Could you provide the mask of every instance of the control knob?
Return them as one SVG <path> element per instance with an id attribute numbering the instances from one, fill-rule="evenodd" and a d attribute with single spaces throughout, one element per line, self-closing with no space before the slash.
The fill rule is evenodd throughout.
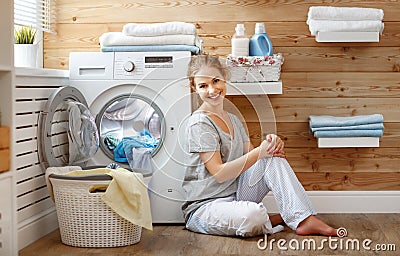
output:
<path id="1" fill-rule="evenodd" d="M 123 65 L 124 70 L 127 72 L 132 72 L 135 68 L 135 64 L 131 61 L 126 61 Z"/>

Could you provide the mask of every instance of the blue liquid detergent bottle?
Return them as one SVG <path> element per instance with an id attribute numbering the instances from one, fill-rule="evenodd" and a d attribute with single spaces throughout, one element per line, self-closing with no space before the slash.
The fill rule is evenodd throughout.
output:
<path id="1" fill-rule="evenodd" d="M 264 23 L 256 23 L 255 28 L 255 33 L 250 40 L 249 47 L 249 55 L 252 56 L 272 56 L 273 54 L 273 48 L 272 43 L 269 37 L 266 33 L 266 29 L 265 28 Z"/>

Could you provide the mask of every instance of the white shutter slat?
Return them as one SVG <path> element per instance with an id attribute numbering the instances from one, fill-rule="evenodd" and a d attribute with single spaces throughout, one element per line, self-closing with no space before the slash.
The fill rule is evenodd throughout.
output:
<path id="1" fill-rule="evenodd" d="M 56 13 L 56 9 L 55 0 L 14 0 L 14 25 L 31 26 L 38 30 L 51 33 L 56 33 L 55 29 Z"/>

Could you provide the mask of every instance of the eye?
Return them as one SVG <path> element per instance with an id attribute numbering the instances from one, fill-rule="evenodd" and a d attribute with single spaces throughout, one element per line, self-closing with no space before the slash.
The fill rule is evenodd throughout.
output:
<path id="1" fill-rule="evenodd" d="M 203 83 L 196 85 L 201 89 L 205 88 L 207 85 L 208 84 Z"/>
<path id="2" fill-rule="evenodd" d="M 214 78 L 213 81 L 214 84 L 219 82 L 222 81 L 218 78 Z"/>

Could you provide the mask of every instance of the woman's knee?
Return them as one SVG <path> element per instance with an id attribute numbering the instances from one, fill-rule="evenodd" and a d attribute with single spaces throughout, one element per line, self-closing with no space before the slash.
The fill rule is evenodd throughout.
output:
<path id="1" fill-rule="evenodd" d="M 267 173 L 271 171 L 283 171 L 290 170 L 292 169 L 287 159 L 279 157 L 272 157 L 270 158 L 265 158 L 258 160 L 259 168 L 263 169 L 265 173 Z"/>
<path id="2" fill-rule="evenodd" d="M 287 159 L 279 157 L 273 157 L 271 161 L 271 166 L 270 170 L 278 171 L 281 173 L 293 174 L 294 172 Z"/>

